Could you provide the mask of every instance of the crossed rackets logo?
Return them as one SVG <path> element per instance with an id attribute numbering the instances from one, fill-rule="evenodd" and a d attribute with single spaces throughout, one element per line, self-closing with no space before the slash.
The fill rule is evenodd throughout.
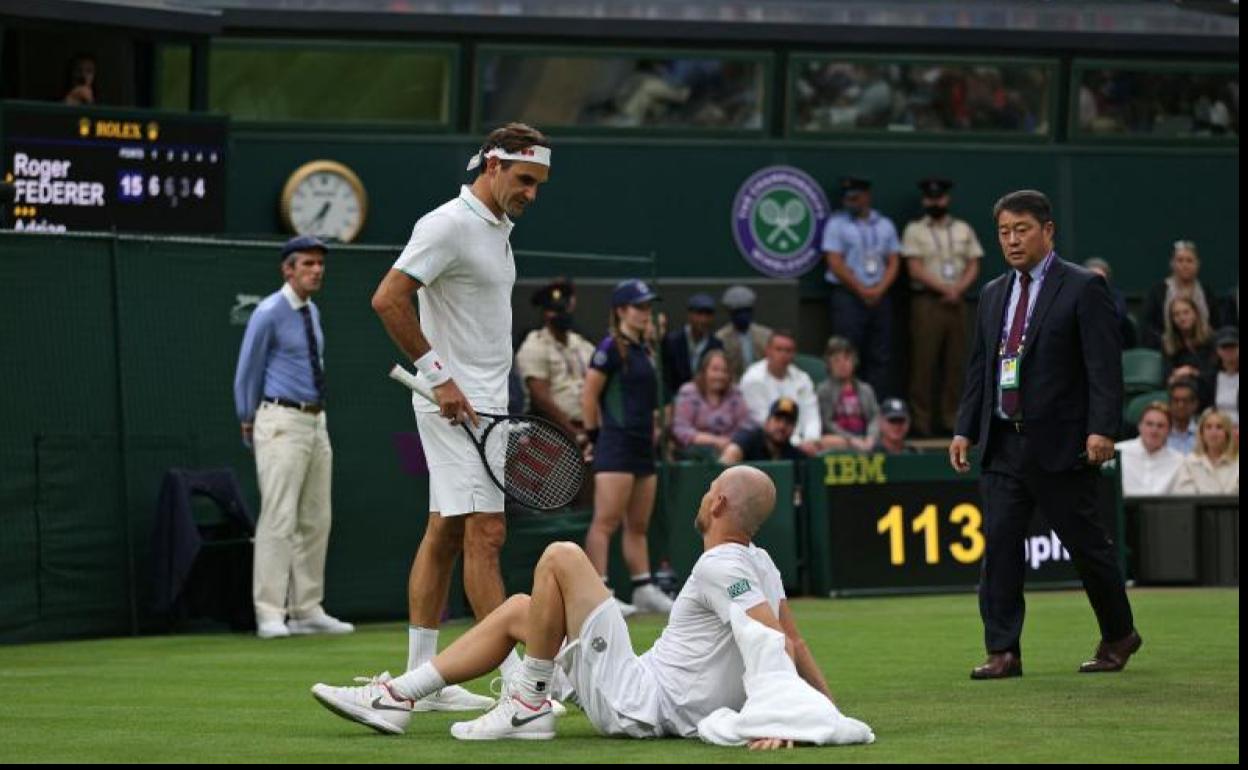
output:
<path id="1" fill-rule="evenodd" d="M 776 189 L 765 194 L 758 202 L 753 213 L 755 231 L 767 247 L 781 254 L 793 252 L 803 247 L 809 239 L 812 227 L 811 214 L 805 202 L 793 192 L 783 189 Z"/>

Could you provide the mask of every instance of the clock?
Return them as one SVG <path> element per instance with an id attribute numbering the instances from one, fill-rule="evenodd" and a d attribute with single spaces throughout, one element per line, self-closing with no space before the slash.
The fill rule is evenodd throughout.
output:
<path id="1" fill-rule="evenodd" d="M 336 239 L 343 243 L 353 241 L 362 230 L 367 216 L 367 194 L 358 176 L 345 165 L 332 160 L 315 160 L 302 165 L 291 174 L 282 191 L 279 202 L 283 222 L 288 230 L 297 234 Z"/>

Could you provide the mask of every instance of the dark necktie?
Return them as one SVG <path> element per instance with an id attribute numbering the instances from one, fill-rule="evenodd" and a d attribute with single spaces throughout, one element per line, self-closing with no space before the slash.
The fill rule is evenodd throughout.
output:
<path id="1" fill-rule="evenodd" d="M 1029 301 L 1029 286 L 1032 280 L 1030 273 L 1024 273 L 1019 277 L 1021 289 L 1006 344 L 1004 354 L 1005 358 L 1017 356 L 1021 346 L 1025 328 Z M 1012 419 L 1017 419 L 1019 413 L 1021 388 L 1016 387 L 1012 389 L 1003 389 L 1001 399 L 1002 411 Z M 1016 374 L 1021 374 L 1021 361 Z"/>
<path id="2" fill-rule="evenodd" d="M 314 384 L 318 395 L 318 401 L 324 402 L 326 389 L 324 374 L 320 363 L 318 346 L 310 311 L 310 306 L 306 304 L 299 309 L 302 318 L 308 347 L 310 361 Z"/>

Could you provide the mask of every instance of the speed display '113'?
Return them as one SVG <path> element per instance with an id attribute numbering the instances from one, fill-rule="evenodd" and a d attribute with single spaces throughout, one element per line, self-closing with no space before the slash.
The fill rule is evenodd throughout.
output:
<path id="1" fill-rule="evenodd" d="M 4 154 L 4 179 L 15 187 L 5 222 L 13 229 L 52 232 L 108 230 L 173 233 L 218 233 L 224 229 L 226 162 L 228 124 L 224 117 L 13 102 L 3 104 Z"/>

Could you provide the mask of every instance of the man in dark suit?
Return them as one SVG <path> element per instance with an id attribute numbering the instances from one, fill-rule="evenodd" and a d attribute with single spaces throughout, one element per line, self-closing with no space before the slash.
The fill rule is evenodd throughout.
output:
<path id="1" fill-rule="evenodd" d="M 1025 189 L 1005 195 L 993 206 L 999 241 L 1010 270 L 985 286 L 980 298 L 956 432 L 949 451 L 952 465 L 960 474 L 970 470 L 969 452 L 973 445 L 980 444 L 987 544 L 981 570 L 979 594 L 988 660 L 970 674 L 976 680 L 1022 675 L 1020 640 L 1024 616 L 1024 536 L 1034 512 L 1041 513 L 1070 552 L 1100 626 L 1101 640 L 1092 659 L 1079 666 L 1084 673 L 1121 670 L 1141 645 L 1112 542 L 1094 513 L 1099 465 L 1115 456 L 1113 439 L 1122 411 L 1121 343 L 1112 299 L 1104 278 L 1058 258 L 1053 247 L 1055 226 L 1049 201 L 1042 193 Z"/>
<path id="2" fill-rule="evenodd" d="M 682 384 L 692 380 L 703 355 L 710 350 L 723 348 L 723 342 L 712 332 L 715 308 L 714 298 L 704 293 L 697 293 L 690 297 L 687 304 L 687 323 L 681 327 L 667 333 L 662 340 L 662 358 L 667 399 L 672 400 Z"/>

